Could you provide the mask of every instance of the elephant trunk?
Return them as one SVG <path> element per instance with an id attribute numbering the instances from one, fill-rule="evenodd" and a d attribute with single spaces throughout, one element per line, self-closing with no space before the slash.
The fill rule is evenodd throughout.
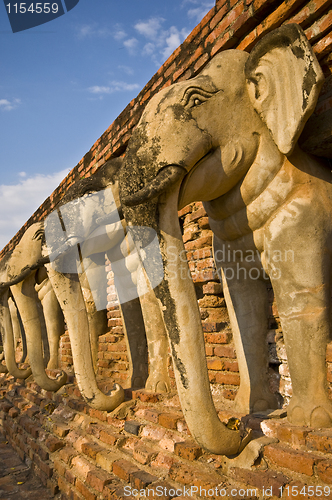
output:
<path id="1" fill-rule="evenodd" d="M 124 205 L 131 207 L 150 201 L 169 189 L 173 185 L 182 177 L 185 175 L 186 171 L 183 167 L 176 165 L 169 165 L 160 170 L 155 178 L 143 188 L 135 193 L 127 196 L 122 200 Z"/>
<path id="2" fill-rule="evenodd" d="M 58 300 L 64 314 L 67 325 L 72 351 L 75 374 L 78 386 L 84 400 L 93 408 L 103 411 L 113 411 L 124 399 L 124 390 L 116 383 L 115 388 L 110 394 L 106 395 L 99 390 L 94 371 L 89 332 L 89 326 L 87 313 L 80 283 L 77 274 L 63 274 L 55 270 L 49 265 L 47 265 L 49 277 Z"/>
<path id="3" fill-rule="evenodd" d="M 42 328 L 39 311 L 37 306 L 38 300 L 37 293 L 34 288 L 35 282 L 35 277 L 33 273 L 27 279 L 20 283 L 11 287 L 11 290 L 21 316 L 26 336 L 27 344 L 27 348 L 29 360 L 35 382 L 42 388 L 48 391 L 57 391 L 66 383 L 67 377 L 65 371 L 55 379 L 49 378 L 46 374 L 44 364 L 44 356 L 42 340 Z"/>
<path id="4" fill-rule="evenodd" d="M 15 358 L 15 352 L 16 342 L 14 337 L 13 320 L 10 309 L 9 300 L 9 291 L 7 290 L 1 299 L 0 311 L 1 320 L 3 331 L 3 346 L 5 355 L 6 369 L 2 364 L 0 372 L 3 373 L 7 371 L 16 378 L 21 379 L 25 379 L 29 377 L 32 372 L 30 368 L 26 369 L 22 369 L 18 368 Z"/>

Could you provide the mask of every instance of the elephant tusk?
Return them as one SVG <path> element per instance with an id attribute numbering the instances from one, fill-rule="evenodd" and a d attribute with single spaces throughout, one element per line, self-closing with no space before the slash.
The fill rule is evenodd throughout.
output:
<path id="1" fill-rule="evenodd" d="M 185 168 L 178 165 L 168 165 L 160 170 L 155 178 L 150 183 L 140 190 L 133 194 L 124 197 L 123 201 L 122 199 L 123 204 L 129 207 L 136 206 L 146 202 L 158 196 L 164 192 L 186 174 L 187 172 Z"/>
<path id="2" fill-rule="evenodd" d="M 123 213 L 121 208 L 118 208 L 118 209 L 110 213 L 100 217 L 96 219 L 96 223 L 98 226 L 101 225 L 106 225 L 115 223 L 124 218 Z"/>

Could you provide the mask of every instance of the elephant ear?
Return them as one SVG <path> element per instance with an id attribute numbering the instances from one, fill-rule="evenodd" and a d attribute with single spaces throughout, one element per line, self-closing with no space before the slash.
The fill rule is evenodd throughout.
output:
<path id="1" fill-rule="evenodd" d="M 250 54 L 245 67 L 245 73 L 250 99 L 255 109 L 269 129 L 274 141 L 282 153 L 286 155 L 291 153 L 300 135 L 307 120 L 315 108 L 320 90 L 324 80 L 323 73 L 310 45 L 302 29 L 297 24 L 289 24 L 281 27 L 271 32 L 258 42 Z"/>

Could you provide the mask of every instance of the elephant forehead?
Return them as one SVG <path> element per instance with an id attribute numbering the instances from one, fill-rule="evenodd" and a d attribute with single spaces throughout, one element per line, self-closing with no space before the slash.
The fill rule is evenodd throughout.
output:
<path id="1" fill-rule="evenodd" d="M 164 113 L 178 105 L 184 106 L 186 92 L 192 88 L 212 93 L 222 90 L 227 93 L 236 94 L 239 89 L 243 89 L 245 82 L 244 68 L 249 55 L 245 52 L 237 50 L 227 50 L 215 56 L 199 75 L 187 81 L 173 84 L 167 88 L 162 90 L 152 97 L 145 110 L 141 119 L 141 123 L 155 122 L 156 118 L 162 113 Z"/>
<path id="2" fill-rule="evenodd" d="M 244 72 L 245 64 L 249 56 L 245 51 L 235 50 L 227 50 L 214 56 L 214 58 L 210 61 L 197 78 L 202 77 L 206 75 L 210 77 L 212 83 L 220 90 L 228 91 L 232 93 L 236 93 L 238 87 L 243 87 L 245 80 L 245 76 Z"/>
<path id="3" fill-rule="evenodd" d="M 184 97 L 188 89 L 193 88 L 201 89 L 207 92 L 214 93 L 219 89 L 214 83 L 209 75 L 198 75 L 200 76 L 187 81 L 174 84 L 167 88 L 162 90 L 151 99 L 146 108 L 142 116 L 141 122 L 149 122 L 153 121 L 162 113 L 169 112 L 172 108 L 176 109 L 179 106 L 183 107 L 184 103 Z"/>

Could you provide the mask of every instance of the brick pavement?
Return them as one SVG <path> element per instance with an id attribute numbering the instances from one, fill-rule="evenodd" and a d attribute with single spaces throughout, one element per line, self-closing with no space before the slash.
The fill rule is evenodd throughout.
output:
<path id="1" fill-rule="evenodd" d="M 44 487 L 40 481 L 34 474 L 30 466 L 23 462 L 18 455 L 2 435 L 0 433 L 0 500 L 34 500 L 38 499 L 43 500 L 48 500 L 58 498 L 51 494 L 49 490 Z"/>

